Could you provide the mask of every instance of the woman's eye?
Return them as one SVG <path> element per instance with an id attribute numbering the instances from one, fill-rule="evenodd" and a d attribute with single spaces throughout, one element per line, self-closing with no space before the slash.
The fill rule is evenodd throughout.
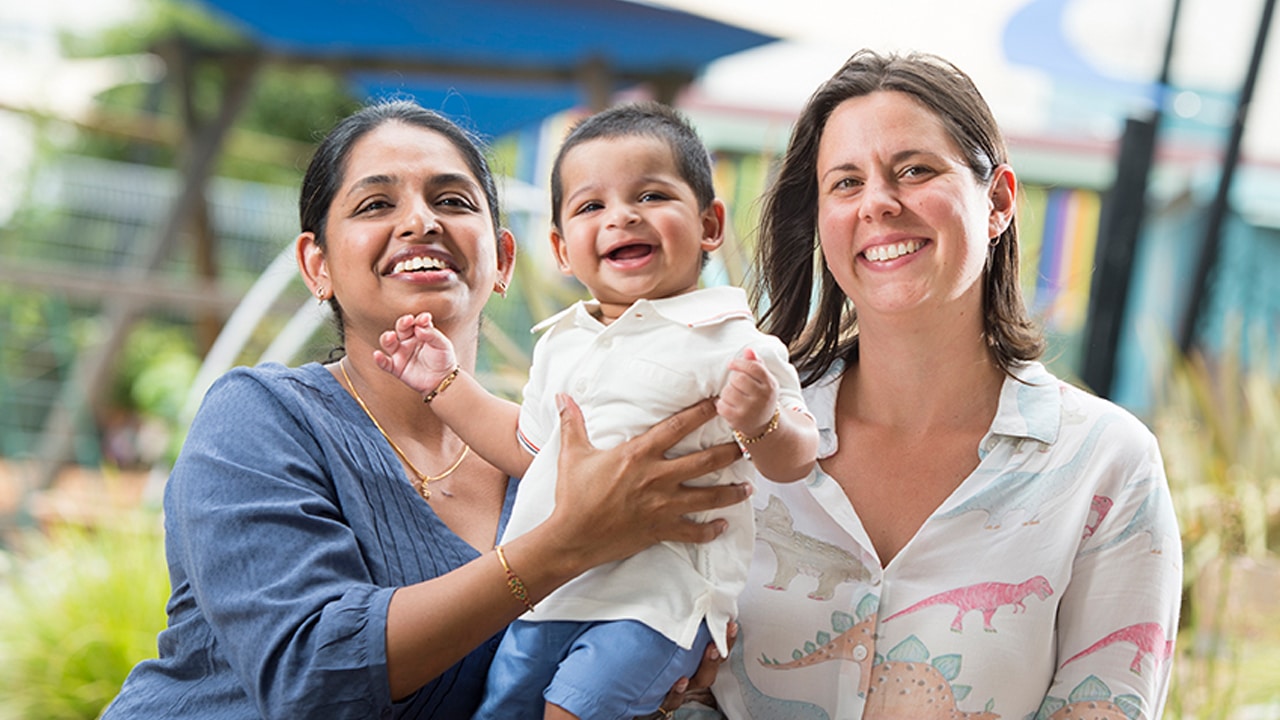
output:
<path id="1" fill-rule="evenodd" d="M 467 197 L 455 195 L 450 195 L 439 198 L 438 203 L 443 206 L 460 208 L 468 210 L 476 210 L 478 206 Z"/>
<path id="2" fill-rule="evenodd" d="M 853 189 L 859 186 L 860 184 L 855 178 L 842 178 L 834 182 L 833 189 L 838 190 L 846 190 Z"/>
<path id="3" fill-rule="evenodd" d="M 390 203 L 382 199 L 372 199 L 364 202 L 357 206 L 356 214 L 362 214 L 379 210 L 390 207 Z"/>
<path id="4" fill-rule="evenodd" d="M 902 173 L 904 177 L 913 178 L 918 178 L 927 176 L 932 174 L 932 169 L 926 166 L 920 165 L 913 165 L 904 169 Z"/>

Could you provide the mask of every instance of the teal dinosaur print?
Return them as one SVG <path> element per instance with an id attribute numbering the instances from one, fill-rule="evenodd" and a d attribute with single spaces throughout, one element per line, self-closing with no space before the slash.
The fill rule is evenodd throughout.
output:
<path id="1" fill-rule="evenodd" d="M 984 512 L 987 516 L 986 528 L 999 529 L 1013 513 L 1021 512 L 1027 519 L 1024 524 L 1036 524 L 1040 508 L 1048 506 L 1055 498 L 1068 492 L 1079 476 L 1080 468 L 1090 459 L 1106 427 L 1120 416 L 1113 413 L 1101 417 L 1094 425 L 1073 457 L 1061 466 L 1038 471 L 1014 471 L 999 474 L 980 492 L 951 509 L 938 514 L 942 518 L 955 518 L 970 512 Z"/>
<path id="2" fill-rule="evenodd" d="M 796 720 L 830 720 L 829 714 L 819 706 L 809 702 L 776 698 L 765 694 L 752 683 L 747 673 L 743 652 L 731 652 L 730 657 L 730 669 L 742 689 L 742 696 L 748 716 L 756 720 L 772 720 L 776 718 L 786 718 Z M 740 632 L 737 642 L 739 646 L 745 647 L 743 634 Z"/>
<path id="3" fill-rule="evenodd" d="M 1101 552 L 1120 545 L 1136 535 L 1147 534 L 1150 544 L 1150 553 L 1158 555 L 1163 553 L 1163 545 L 1165 536 L 1176 537 L 1177 529 L 1163 524 L 1166 514 L 1154 511 L 1153 505 L 1164 500 L 1167 489 L 1163 484 L 1158 484 L 1153 492 L 1149 492 L 1118 533 L 1109 539 L 1079 552 L 1080 557 Z M 1156 477 L 1149 477 L 1135 482 L 1134 487 L 1140 487 L 1158 482 Z"/>

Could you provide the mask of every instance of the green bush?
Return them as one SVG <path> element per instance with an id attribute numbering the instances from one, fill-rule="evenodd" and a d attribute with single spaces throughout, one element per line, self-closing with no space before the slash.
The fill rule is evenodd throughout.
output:
<path id="1" fill-rule="evenodd" d="M 1280 614 L 1275 598 L 1280 588 L 1267 586 L 1280 563 L 1280 422 L 1280 387 L 1272 376 L 1266 352 L 1256 351 L 1246 358 L 1233 349 L 1245 346 L 1237 331 L 1225 345 L 1228 350 L 1215 357 L 1197 354 L 1171 362 L 1162 396 L 1153 418 L 1153 427 L 1159 438 L 1182 536 L 1184 559 L 1184 603 L 1167 718 L 1192 719 L 1247 717 L 1258 708 L 1256 717 L 1273 717 L 1280 701 L 1280 631 L 1272 620 Z M 1265 335 L 1258 333 L 1249 346 L 1265 349 Z"/>
<path id="2" fill-rule="evenodd" d="M 93 720 L 117 693 L 129 670 L 140 660 L 156 656 L 156 635 L 165 625 L 164 608 L 169 592 L 160 521 L 155 513 L 137 513 L 94 528 L 62 525 L 22 536 L 13 550 L 0 555 L 0 714 L 0 720 Z"/>

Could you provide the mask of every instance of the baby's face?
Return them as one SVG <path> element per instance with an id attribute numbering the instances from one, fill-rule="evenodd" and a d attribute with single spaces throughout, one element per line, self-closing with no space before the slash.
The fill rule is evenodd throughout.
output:
<path id="1" fill-rule="evenodd" d="M 685 293 L 697 288 L 703 253 L 714 249 L 722 242 L 723 204 L 716 200 L 712 207 L 701 211 L 692 188 L 680 175 L 671 147 L 661 139 L 644 136 L 624 136 L 590 140 L 571 149 L 561 161 L 563 193 L 561 229 L 552 231 L 552 244 L 561 270 L 578 278 L 599 302 L 610 319 L 610 306 L 620 312 L 638 299 L 660 299 Z"/>

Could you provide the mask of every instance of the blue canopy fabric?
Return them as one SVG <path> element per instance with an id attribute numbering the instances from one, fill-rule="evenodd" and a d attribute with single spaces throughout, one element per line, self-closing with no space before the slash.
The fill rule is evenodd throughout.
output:
<path id="1" fill-rule="evenodd" d="M 368 97 L 411 95 L 424 105 L 447 113 L 485 135 L 496 136 L 586 101 L 589 92 L 581 78 L 588 67 L 603 68 L 615 90 L 651 78 L 692 77 L 716 58 L 770 42 L 777 38 L 696 15 L 623 0 L 347 0 L 199 0 L 272 55 L 350 64 L 351 75 Z"/>

